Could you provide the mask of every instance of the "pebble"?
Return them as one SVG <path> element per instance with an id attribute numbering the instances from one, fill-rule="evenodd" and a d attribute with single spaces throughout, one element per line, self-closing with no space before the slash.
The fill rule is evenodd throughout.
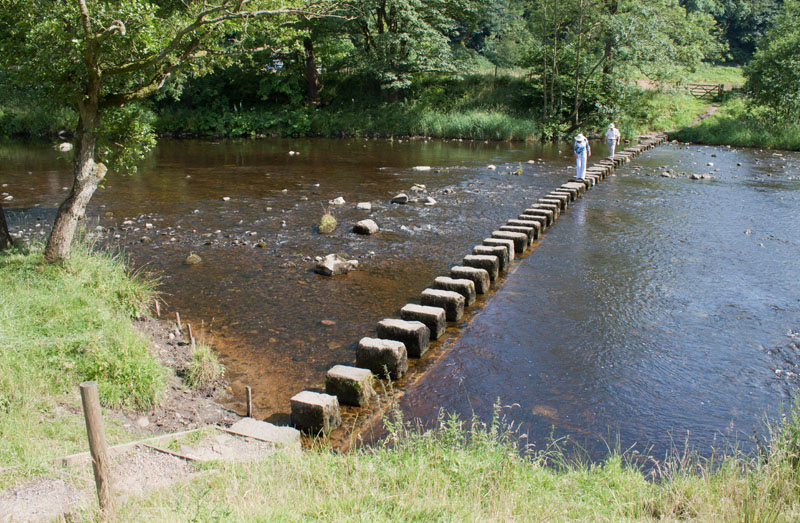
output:
<path id="1" fill-rule="evenodd" d="M 230 201 L 231 198 L 227 196 L 226 197 L 222 197 L 222 201 Z"/>

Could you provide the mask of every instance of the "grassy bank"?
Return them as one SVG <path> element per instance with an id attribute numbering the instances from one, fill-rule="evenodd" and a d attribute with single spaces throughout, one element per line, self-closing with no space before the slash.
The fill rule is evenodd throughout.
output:
<path id="1" fill-rule="evenodd" d="M 276 104 L 254 100 L 245 93 L 231 93 L 236 87 L 223 88 L 209 79 L 196 81 L 187 91 L 182 102 L 167 101 L 156 105 L 158 132 L 169 135 L 236 136 L 278 135 L 283 136 L 375 136 L 380 137 L 427 136 L 437 138 L 458 138 L 482 140 L 531 140 L 562 135 L 570 127 L 565 124 L 542 124 L 537 117 L 539 105 L 535 86 L 530 79 L 520 75 L 469 75 L 462 77 L 427 75 L 416 78 L 410 89 L 392 101 L 387 93 L 357 77 L 335 76 L 327 79 L 323 103 L 318 107 L 292 103 Z M 679 90 L 661 91 L 645 90 L 630 86 L 622 88 L 614 107 L 593 108 L 588 101 L 585 110 L 597 110 L 582 129 L 584 133 L 604 132 L 609 119 L 615 119 L 627 139 L 648 131 L 679 128 L 692 122 L 708 106 Z"/>
<path id="2" fill-rule="evenodd" d="M 77 245 L 70 260 L 65 266 L 43 264 L 41 250 L 0 252 L 0 462 L 4 465 L 21 465 L 24 470 L 33 470 L 47 458 L 84 450 L 86 437 L 80 407 L 78 383 L 92 379 L 98 382 L 101 402 L 104 406 L 146 409 L 156 402 L 164 387 L 167 372 L 148 351 L 148 341 L 132 327 L 131 318 L 145 314 L 154 299 L 154 282 L 145 278 L 131 276 L 120 258 L 101 252 L 94 252 L 85 245 Z M 112 442 L 122 437 L 122 430 L 111 424 L 108 435 Z"/>
<path id="3" fill-rule="evenodd" d="M 716 113 L 696 126 L 683 129 L 673 137 L 681 141 L 712 145 L 729 145 L 733 146 L 771 148 L 790 150 L 800 150 L 800 123 L 796 122 L 784 123 L 777 123 L 773 121 L 764 114 L 757 111 L 748 111 L 744 101 L 740 98 L 732 98 L 721 105 Z"/>
<path id="4" fill-rule="evenodd" d="M 679 454 L 657 463 L 647 476 L 624 455 L 613 453 L 603 463 L 593 464 L 569 459 L 558 449 L 522 454 L 514 444 L 515 439 L 494 424 L 487 427 L 474 425 L 469 429 L 453 420 L 443 420 L 438 428 L 424 433 L 393 427 L 391 443 L 343 454 L 321 448 L 300 454 L 278 454 L 256 463 L 205 465 L 206 474 L 184 484 L 124 502 L 116 516 L 117 521 L 183 521 L 187 520 L 262 521 L 324 520 L 329 521 L 647 521 L 651 520 L 748 521 L 796 521 L 800 516 L 800 421 L 796 410 L 775 428 L 761 456 L 753 457 L 730 452 L 730 456 L 714 462 Z M 91 511 L 82 515 L 87 518 L 97 516 Z"/>

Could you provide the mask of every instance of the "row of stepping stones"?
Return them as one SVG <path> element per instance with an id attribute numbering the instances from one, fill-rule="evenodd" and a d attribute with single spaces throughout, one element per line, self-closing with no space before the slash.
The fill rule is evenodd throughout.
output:
<path id="1" fill-rule="evenodd" d="M 462 260 L 462 264 L 452 267 L 449 275 L 436 277 L 432 286 L 422 291 L 419 304 L 410 303 L 400 308 L 400 319 L 384 319 L 377 324 L 376 337 L 364 337 L 359 341 L 356 351 L 356 366 L 336 365 L 328 371 L 325 380 L 325 393 L 303 391 L 291 398 L 291 420 L 295 427 L 311 434 L 327 433 L 341 424 L 340 405 L 364 407 L 376 396 L 374 385 L 376 377 L 392 380 L 400 379 L 409 370 L 408 358 L 422 358 L 432 341 L 439 339 L 445 332 L 446 322 L 460 322 L 466 308 L 474 304 L 478 294 L 486 294 L 490 288 L 509 268 L 515 257 L 526 252 L 572 203 L 613 172 L 616 167 L 628 162 L 643 152 L 663 143 L 668 139 L 663 133 L 641 136 L 639 145 L 624 149 L 613 157 L 599 161 L 587 169 L 585 180 L 573 179 L 540 198 L 528 208 L 495 231 Z"/>

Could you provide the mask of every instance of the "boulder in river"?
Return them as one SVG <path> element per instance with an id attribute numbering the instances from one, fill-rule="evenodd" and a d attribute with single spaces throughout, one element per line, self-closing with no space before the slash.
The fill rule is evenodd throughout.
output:
<path id="1" fill-rule="evenodd" d="M 345 274 L 357 268 L 358 264 L 358 260 L 347 260 L 336 254 L 329 254 L 316 263 L 315 272 L 327 276 L 333 276 L 341 274 Z"/>
<path id="2" fill-rule="evenodd" d="M 325 213 L 320 220 L 319 231 L 322 234 L 328 234 L 334 231 L 338 223 L 331 213 Z"/>
<path id="3" fill-rule="evenodd" d="M 329 204 L 334 205 L 343 205 L 346 203 L 344 198 L 340 196 L 330 201 L 329 200 Z"/>
<path id="4" fill-rule="evenodd" d="M 363 235 L 371 235 L 377 233 L 379 230 L 379 228 L 375 221 L 367 219 L 357 222 L 353 229 L 355 233 Z"/>
<path id="5" fill-rule="evenodd" d="M 371 211 L 372 210 L 372 206 L 370 202 L 360 202 L 356 205 L 356 209 L 361 210 Z"/>
<path id="6" fill-rule="evenodd" d="M 416 171 L 429 171 L 431 170 L 431 166 L 427 166 L 421 165 L 422 166 L 417 166 L 413 167 L 413 170 Z"/>
<path id="7" fill-rule="evenodd" d="M 409 199 L 408 195 L 405 194 L 405 193 L 401 193 L 392 198 L 391 203 L 404 204 L 408 203 Z"/>
<path id="8" fill-rule="evenodd" d="M 184 263 L 186 265 L 193 265 L 198 264 L 202 262 L 202 258 L 200 256 L 193 252 L 192 252 L 185 258 Z"/>

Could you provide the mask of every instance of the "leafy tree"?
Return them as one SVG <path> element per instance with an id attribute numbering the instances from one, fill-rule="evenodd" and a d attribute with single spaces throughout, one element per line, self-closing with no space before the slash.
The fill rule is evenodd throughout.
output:
<path id="1" fill-rule="evenodd" d="M 746 63 L 753 54 L 757 43 L 771 26 L 776 13 L 780 10 L 782 0 L 682 0 L 681 4 L 691 13 L 700 12 L 711 14 L 716 20 L 721 32 L 722 40 L 728 45 L 730 53 L 729 57 L 736 63 Z"/>
<path id="2" fill-rule="evenodd" d="M 782 11 L 776 18 L 774 26 L 769 30 L 759 46 L 750 63 L 745 69 L 746 82 L 745 89 L 752 103 L 768 107 L 779 120 L 796 121 L 800 114 L 800 3 L 796 0 L 785 0 Z"/>
<path id="3" fill-rule="evenodd" d="M 376 77 L 384 89 L 395 89 L 409 87 L 412 73 L 427 72 L 455 71 L 456 67 L 451 50 L 451 38 L 462 26 L 475 24 L 482 0 L 347 0 L 342 2 L 342 8 L 349 21 L 346 25 L 346 33 L 354 48 L 350 58 L 353 66 Z"/>
<path id="4" fill-rule="evenodd" d="M 627 83 L 626 71 L 637 69 L 649 78 L 664 79 L 679 65 L 695 65 L 710 53 L 718 52 L 721 48 L 714 34 L 714 20 L 706 13 L 689 13 L 674 0 L 651 0 L 647 2 L 628 0 L 539 0 L 528 4 L 528 27 L 535 40 L 528 62 L 537 78 L 542 95 L 542 113 L 545 121 L 570 121 L 572 130 L 581 125 L 582 108 L 589 94 L 602 97 L 614 96 L 613 83 Z M 607 105 L 617 105 L 611 99 Z"/>
<path id="5" fill-rule="evenodd" d="M 110 167 L 115 169 L 130 166 L 156 142 L 143 101 L 169 83 L 175 86 L 188 77 L 202 75 L 214 64 L 229 63 L 235 57 L 270 47 L 266 37 L 278 31 L 278 25 L 300 14 L 318 16 L 324 13 L 324 5 L 272 0 L 207 0 L 200 2 L 170 0 L 0 0 L 0 64 L 18 83 L 39 91 L 41 103 L 50 103 L 55 107 L 73 107 L 78 115 L 74 136 L 73 187 L 59 209 L 45 249 L 45 259 L 50 262 L 67 259 L 78 221 L 84 214 L 89 201 Z"/>

